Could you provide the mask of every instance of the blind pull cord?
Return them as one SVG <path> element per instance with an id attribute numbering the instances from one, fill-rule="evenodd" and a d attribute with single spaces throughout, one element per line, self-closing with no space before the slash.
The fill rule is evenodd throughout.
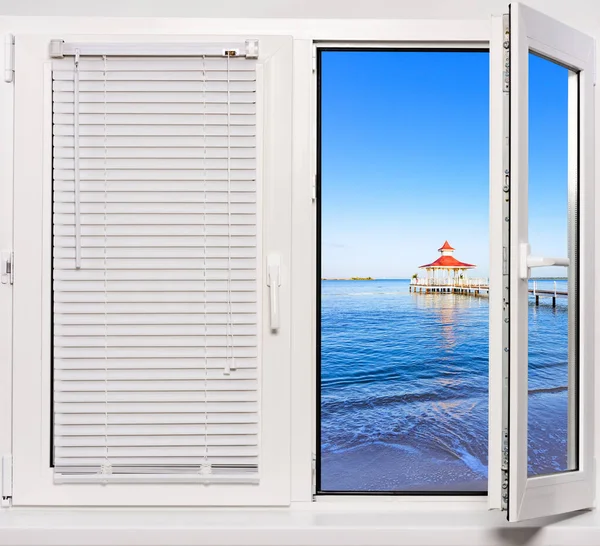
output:
<path id="1" fill-rule="evenodd" d="M 74 69 L 73 82 L 74 98 L 73 109 L 74 115 L 73 119 L 74 135 L 74 182 L 75 204 L 75 265 L 76 269 L 81 269 L 81 237 L 80 196 L 79 139 L 79 66 L 80 54 L 79 49 L 76 49 L 74 59 Z"/>
<path id="2" fill-rule="evenodd" d="M 208 292 L 207 287 L 208 278 L 207 273 L 207 216 L 206 212 L 207 202 L 207 182 L 206 163 L 207 159 L 206 146 L 206 90 L 207 86 L 206 77 L 206 60 L 203 54 L 202 60 L 203 108 L 203 215 L 203 263 L 204 305 L 204 391 L 204 457 L 200 467 L 200 474 L 207 474 L 211 472 L 211 467 L 208 456 L 208 410 L 207 406 L 208 402 L 208 344 L 207 305 L 208 305 L 207 296 Z"/>
<path id="3" fill-rule="evenodd" d="M 105 461 L 101 468 L 101 474 L 111 474 L 111 465 L 109 459 L 109 436 L 108 427 L 109 423 L 108 406 L 108 376 L 109 372 L 108 355 L 108 288 L 107 259 L 107 248 L 108 244 L 107 235 L 107 217 L 108 183 L 107 156 L 108 149 L 107 142 L 107 56 L 103 55 L 103 134 L 103 152 L 104 182 L 103 187 L 104 191 L 103 206 L 103 280 L 104 302 L 104 333 L 105 397 L 105 421 L 104 425 L 105 455 Z"/>
<path id="4" fill-rule="evenodd" d="M 231 285 L 231 185 L 231 108 L 230 85 L 230 59 L 228 55 L 226 58 L 227 76 L 227 218 L 228 216 L 227 237 L 228 264 L 227 273 L 227 307 L 226 330 L 226 364 L 224 374 L 229 375 L 232 369 L 235 369 L 234 353 L 232 329 Z"/>

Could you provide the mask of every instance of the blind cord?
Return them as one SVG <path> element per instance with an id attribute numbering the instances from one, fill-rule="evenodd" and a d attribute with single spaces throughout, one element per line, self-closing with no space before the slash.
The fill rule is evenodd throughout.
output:
<path id="1" fill-rule="evenodd" d="M 80 134 L 79 125 L 79 81 L 80 77 L 79 70 L 79 66 L 80 56 L 79 49 L 76 49 L 74 59 L 73 88 L 73 114 L 74 154 L 74 173 L 75 227 L 75 269 L 81 269 L 81 226 L 80 211 L 81 207 L 80 190 L 79 132 Z"/>
<path id="2" fill-rule="evenodd" d="M 206 162 L 207 158 L 206 149 L 206 86 L 206 60 L 203 54 L 202 61 L 203 104 L 203 207 L 203 264 L 204 286 L 204 382 L 204 459 L 200 470 L 206 472 L 211 467 L 208 458 L 208 410 L 207 406 L 208 402 L 208 338 L 207 315 L 208 295 L 207 286 L 208 281 L 207 268 L 207 261 L 206 257 L 207 251 L 207 216 L 206 212 L 207 202 L 207 183 Z"/>
<path id="3" fill-rule="evenodd" d="M 231 151 L 231 112 L 230 89 L 230 59 L 228 55 L 226 58 L 227 76 L 227 216 L 228 220 L 227 231 L 227 256 L 228 260 L 227 275 L 227 303 L 226 332 L 226 364 L 224 374 L 229 375 L 232 368 L 235 368 L 233 358 L 232 320 L 231 297 L 231 167 L 230 163 Z"/>
<path id="4" fill-rule="evenodd" d="M 110 468 L 109 455 L 108 426 L 108 364 L 108 299 L 107 256 L 107 210 L 108 188 L 107 157 L 107 56 L 103 54 L 103 101 L 104 105 L 103 110 L 103 161 L 104 173 L 103 177 L 104 181 L 103 214 L 103 279 L 104 301 L 104 343 L 105 387 L 105 425 L 104 429 L 105 443 L 105 462 L 102 468 L 102 473 L 107 473 Z"/>

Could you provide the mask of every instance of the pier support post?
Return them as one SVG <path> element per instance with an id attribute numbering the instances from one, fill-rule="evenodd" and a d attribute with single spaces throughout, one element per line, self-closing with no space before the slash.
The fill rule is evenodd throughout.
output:
<path id="1" fill-rule="evenodd" d="M 535 297 L 535 305 L 538 306 L 539 306 L 539 297 L 537 294 Z"/>
<path id="2" fill-rule="evenodd" d="M 556 307 L 556 297 L 553 297 L 552 300 L 552 306 L 555 307 Z"/>

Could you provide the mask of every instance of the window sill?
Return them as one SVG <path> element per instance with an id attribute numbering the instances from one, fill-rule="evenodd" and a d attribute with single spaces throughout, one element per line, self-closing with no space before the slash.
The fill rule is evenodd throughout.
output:
<path id="1" fill-rule="evenodd" d="M 199 545 L 276 545 L 280 546 L 321 545 L 441 545 L 472 546 L 526 544 L 530 546 L 550 544 L 557 546 L 600 545 L 600 517 L 596 511 L 579 513 L 571 516 L 518 524 L 507 524 L 504 514 L 496 511 L 468 510 L 429 510 L 402 508 L 391 504 L 387 507 L 365 508 L 364 504 L 320 507 L 314 503 L 287 509 L 207 509 L 203 510 L 175 509 L 11 509 L 0 512 L 0 544 L 15 545 L 81 545 L 130 544 L 156 546 Z"/>

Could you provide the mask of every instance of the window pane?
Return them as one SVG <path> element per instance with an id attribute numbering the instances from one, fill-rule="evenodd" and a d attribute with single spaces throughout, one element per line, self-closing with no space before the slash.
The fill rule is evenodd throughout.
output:
<path id="1" fill-rule="evenodd" d="M 528 472 L 529 476 L 549 474 L 577 468 L 576 444 L 577 440 L 576 390 L 577 356 L 576 336 L 577 326 L 577 169 L 577 75 L 551 61 L 529 54 L 529 240 L 533 256 L 570 258 L 569 267 L 544 267 L 532 269 L 529 283 L 528 434 Z"/>
<path id="2" fill-rule="evenodd" d="M 321 160 L 321 275 L 319 409 L 319 492 L 485 492 L 487 488 L 488 344 L 488 208 L 489 58 L 487 52 L 323 51 L 320 64 Z"/>

